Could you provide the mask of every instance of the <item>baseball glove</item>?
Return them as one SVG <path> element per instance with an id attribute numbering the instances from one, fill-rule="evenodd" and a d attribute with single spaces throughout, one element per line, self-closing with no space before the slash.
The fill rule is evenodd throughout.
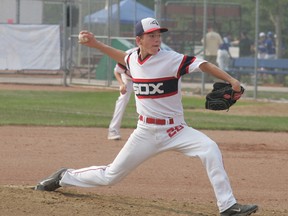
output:
<path id="1" fill-rule="evenodd" d="M 241 97 L 245 90 L 241 85 L 241 91 L 237 92 L 233 90 L 231 84 L 220 82 L 215 82 L 213 86 L 213 90 L 209 93 L 208 93 L 206 97 L 206 101 L 205 105 L 206 109 L 215 110 L 226 110 L 228 111 L 231 106 L 235 104 L 237 100 Z"/>

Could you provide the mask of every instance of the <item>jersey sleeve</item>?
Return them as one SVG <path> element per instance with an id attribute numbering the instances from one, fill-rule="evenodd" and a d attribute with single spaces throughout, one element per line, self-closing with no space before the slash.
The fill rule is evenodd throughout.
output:
<path id="1" fill-rule="evenodd" d="M 127 70 L 126 66 L 123 65 L 119 63 L 117 63 L 114 68 L 114 71 L 121 74 L 124 74 Z"/>
<path id="2" fill-rule="evenodd" d="M 128 70 L 130 70 L 129 65 L 129 61 L 130 57 L 133 52 L 138 50 L 140 48 L 137 47 L 133 47 L 135 48 L 132 48 L 126 51 L 126 53 L 129 55 L 126 55 L 125 60 L 124 58 L 126 65 L 126 70 L 130 71 Z"/>
<path id="3" fill-rule="evenodd" d="M 124 59 L 125 63 L 126 61 L 126 65 L 123 65 L 119 63 L 116 64 L 114 70 L 115 71 L 121 74 L 122 74 L 126 73 L 129 69 L 128 66 L 129 68 L 129 63 L 127 59 L 130 54 L 134 51 L 138 49 L 138 47 L 135 47 L 130 49 L 124 52 L 128 53 L 127 54 L 125 58 Z"/>
<path id="4" fill-rule="evenodd" d="M 129 60 L 132 53 L 130 53 L 127 55 L 126 56 L 124 60 L 125 60 L 127 70 L 130 70 L 129 64 Z"/>
<path id="5" fill-rule="evenodd" d="M 199 68 L 201 64 L 207 62 L 207 61 L 202 59 L 196 58 L 194 62 L 189 67 L 189 73 L 197 72 L 201 72 L 203 71 Z"/>
<path id="6" fill-rule="evenodd" d="M 189 73 L 197 72 L 201 72 L 201 69 L 199 67 L 202 63 L 206 62 L 205 60 L 198 58 L 194 56 L 190 56 L 184 55 L 181 63 L 178 70 L 178 74 L 177 76 L 179 77 Z"/>

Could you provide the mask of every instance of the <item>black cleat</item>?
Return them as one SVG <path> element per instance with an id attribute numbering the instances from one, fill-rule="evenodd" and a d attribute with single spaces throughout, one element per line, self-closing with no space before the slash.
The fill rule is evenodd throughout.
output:
<path id="1" fill-rule="evenodd" d="M 48 191 L 55 191 L 56 189 L 61 187 L 59 183 L 63 175 L 67 170 L 67 168 L 63 168 L 59 170 L 52 174 L 48 177 L 39 182 L 35 187 L 35 190 Z"/>
<path id="2" fill-rule="evenodd" d="M 258 206 L 256 205 L 242 205 L 237 203 L 225 211 L 220 214 L 220 216 L 248 216 L 254 213 L 258 210 Z"/>

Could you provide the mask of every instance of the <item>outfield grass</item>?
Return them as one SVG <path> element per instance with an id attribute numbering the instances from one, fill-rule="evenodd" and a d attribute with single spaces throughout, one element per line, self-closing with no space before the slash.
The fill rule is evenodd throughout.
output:
<path id="1" fill-rule="evenodd" d="M 14 91 L 0 90 L 0 125 L 24 125 L 47 126 L 105 127 L 109 127 L 108 126 L 113 114 L 115 102 L 119 94 L 117 91 L 113 92 L 90 92 L 44 91 L 12 90 Z M 221 112 L 203 112 L 205 103 L 204 98 L 196 97 L 183 97 L 183 104 L 185 112 L 185 118 L 188 124 L 198 129 L 225 130 L 242 130 L 265 131 L 288 131 L 288 117 L 270 116 L 260 116 L 226 115 Z M 136 126 L 137 118 L 134 99 L 132 95 L 129 105 L 128 104 L 122 124 L 122 127 L 129 128 L 133 128 Z M 244 106 L 259 105 L 264 102 L 246 101 L 239 101 L 236 106 Z"/>

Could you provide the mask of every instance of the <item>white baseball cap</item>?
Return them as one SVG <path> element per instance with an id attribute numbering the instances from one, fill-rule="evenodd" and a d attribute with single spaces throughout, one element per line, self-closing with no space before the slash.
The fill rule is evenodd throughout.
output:
<path id="1" fill-rule="evenodd" d="M 265 37 L 267 35 L 263 32 L 262 31 L 259 35 L 259 37 Z"/>
<path id="2" fill-rule="evenodd" d="M 166 28 L 161 28 L 157 20 L 153 18 L 147 17 L 149 18 L 145 18 L 138 22 L 135 27 L 136 32 L 136 36 L 139 36 L 143 34 L 152 32 L 158 30 L 160 30 L 160 32 L 166 32 L 169 30 Z"/>

